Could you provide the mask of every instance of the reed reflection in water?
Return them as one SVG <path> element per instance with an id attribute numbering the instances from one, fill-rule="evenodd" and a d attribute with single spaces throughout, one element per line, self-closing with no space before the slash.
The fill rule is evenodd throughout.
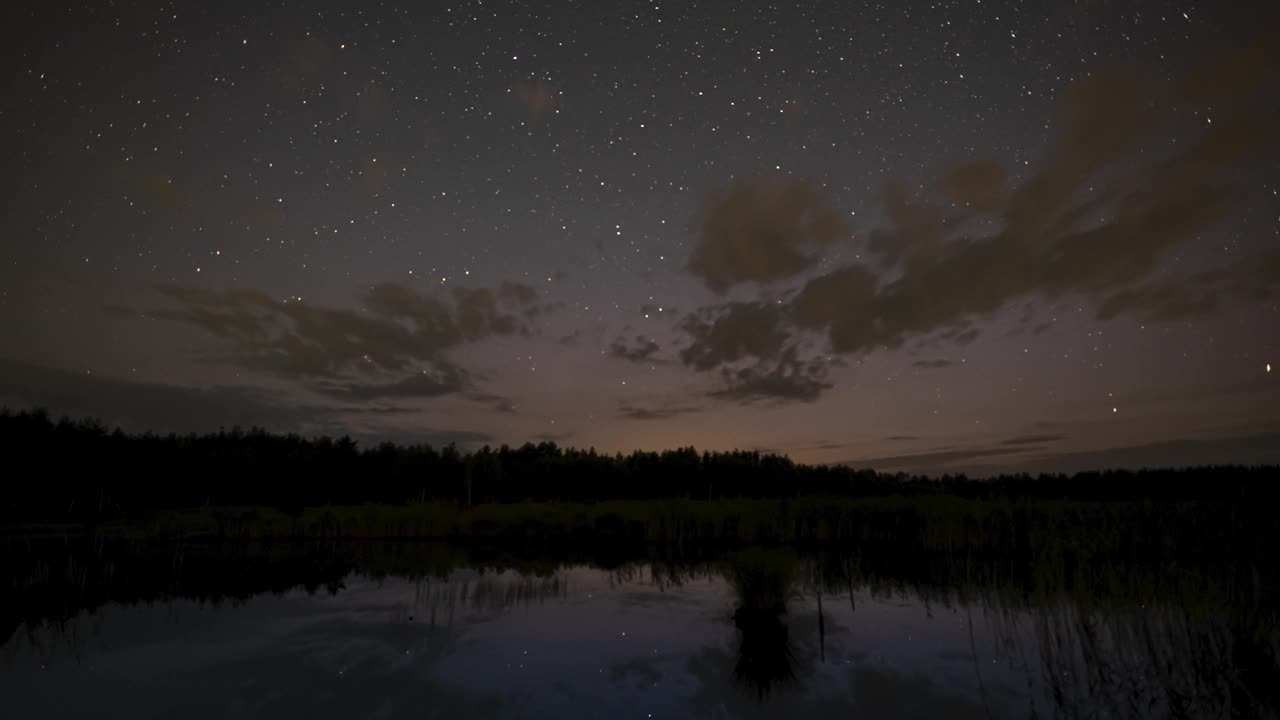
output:
<path id="1" fill-rule="evenodd" d="M 1086 593 L 1080 586 L 1004 582 L 975 565 L 931 571 L 889 572 L 877 558 L 848 552 L 806 556 L 784 549 L 749 549 L 687 561 L 647 558 L 599 563 L 489 560 L 457 555 L 449 563 L 416 555 L 428 550 L 365 546 L 357 552 L 302 549 L 226 558 L 216 549 L 190 550 L 183 563 L 205 580 L 187 593 L 182 572 L 121 560 L 110 584 L 83 590 L 94 601 L 61 617 L 33 618 L 27 610 L 0 652 L 5 717 L 81 716 L 94 713 L 136 717 L 398 716 L 559 717 L 649 714 L 658 717 L 847 717 L 851 712 L 874 717 L 1276 717 L 1279 645 L 1266 585 L 1242 586 L 1163 583 L 1135 574 L 1128 590 Z M 224 597 L 210 592 L 221 570 L 236 593 Z M 246 575 L 272 580 L 255 593 L 243 583 Z M 294 589 L 282 589 L 282 577 L 297 580 Z M 320 575 L 307 578 L 309 562 Z"/>

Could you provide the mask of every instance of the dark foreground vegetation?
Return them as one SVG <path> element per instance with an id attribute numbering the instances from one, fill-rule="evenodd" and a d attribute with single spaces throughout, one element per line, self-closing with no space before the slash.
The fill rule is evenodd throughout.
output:
<path id="1" fill-rule="evenodd" d="M 708 573 L 724 579 L 737 597 L 730 621 L 740 636 L 734 678 L 760 697 L 800 676 L 782 620 L 795 594 L 853 604 L 857 589 L 915 596 L 927 605 L 961 605 L 1007 623 L 1010 639 L 1029 628 L 1037 635 L 1042 676 L 1061 716 L 1274 717 L 1280 706 L 1280 564 L 1273 562 L 1280 531 L 1275 515 L 1280 469 L 1235 467 L 984 479 L 917 477 L 796 464 L 784 457 L 745 452 L 699 453 L 693 449 L 614 456 L 541 444 L 461 453 L 455 447 L 359 447 L 348 439 L 314 439 L 235 430 L 204 436 L 129 435 L 92 422 L 56 421 L 41 413 L 0 413 L 0 446 L 9 470 L 0 506 L 0 642 L 26 629 L 57 627 L 99 606 L 188 598 L 220 604 L 299 587 L 337 593 L 353 575 L 413 578 L 451 592 L 455 570 L 516 570 L 526 579 L 499 594 L 504 602 L 532 602 L 555 584 L 559 568 L 583 564 L 675 584 Z"/>
<path id="2" fill-rule="evenodd" d="M 535 542 L 570 546 L 589 541 L 636 544 L 897 544 L 931 552 L 997 552 L 1006 557 L 1056 557 L 1058 562 L 1085 564 L 1114 553 L 1152 559 L 1226 546 L 1243 558 L 1264 557 L 1280 540 L 1273 504 L 1280 496 L 1278 468 L 1229 467 L 972 480 L 961 477 L 926 478 L 793 463 L 785 457 L 748 452 L 699 453 L 692 449 L 610 456 L 544 444 L 461 453 L 455 448 L 381 446 L 364 450 L 348 439 L 313 439 L 237 430 L 197 436 L 130 435 L 90 421 L 53 420 L 40 412 L 0 413 L 0 449 L 11 471 L 0 504 L 0 530 L 13 537 L 80 535 L 132 538 L 277 539 L 430 539 Z"/>
<path id="3" fill-rule="evenodd" d="M 611 455 L 542 443 L 462 452 L 455 447 L 381 445 L 363 449 L 349 438 L 309 438 L 235 429 L 204 435 L 127 434 L 91 420 L 51 419 L 45 412 L 14 412 L 0 411 L 0 447 L 11 478 L 0 501 L 6 519 L 87 521 L 141 510 L 222 506 L 262 506 L 297 515 L 306 507 L 368 504 L 405 505 L 436 502 L 462 506 L 530 502 L 594 502 L 610 500 L 709 500 L 939 496 L 982 501 L 1039 500 L 1256 501 L 1280 497 L 1280 468 L 1230 467 L 1031 476 L 1020 475 L 974 480 L 961 475 L 932 478 L 849 468 L 798 464 L 783 456 L 746 451 L 700 453 L 693 448 Z"/>

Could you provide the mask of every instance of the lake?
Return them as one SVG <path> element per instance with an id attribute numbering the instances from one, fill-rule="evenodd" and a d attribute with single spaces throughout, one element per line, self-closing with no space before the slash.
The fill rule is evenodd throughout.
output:
<path id="1" fill-rule="evenodd" d="M 703 551 L 676 558 L 641 549 L 587 557 L 550 550 L 461 549 L 437 544 L 367 544 L 350 546 L 80 548 L 64 555 L 44 549 L 24 565 L 30 593 L 6 614 L 6 640 L 0 651 L 0 694 L 5 718 L 91 717 L 164 718 L 397 717 L 828 718 L 1275 717 L 1280 691 L 1279 640 L 1271 614 L 1246 609 L 1230 585 L 1176 582 L 1193 569 L 1156 569 L 1109 593 L 1012 581 L 991 568 L 1001 563 L 969 557 L 905 563 L 900 573 L 855 550 L 806 553 L 777 547 Z"/>

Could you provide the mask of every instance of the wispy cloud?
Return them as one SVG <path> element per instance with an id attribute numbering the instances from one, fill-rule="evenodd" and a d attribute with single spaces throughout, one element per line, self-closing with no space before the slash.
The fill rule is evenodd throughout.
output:
<path id="1" fill-rule="evenodd" d="M 621 336 L 617 337 L 608 348 L 610 356 L 631 362 L 640 363 L 649 363 L 655 361 L 661 348 L 654 339 L 639 335 L 630 340 Z"/>
<path id="2" fill-rule="evenodd" d="M 245 368 L 305 383 L 316 391 L 354 402 L 385 398 L 432 398 L 473 389 L 475 377 L 449 359 L 449 350 L 491 337 L 534 333 L 532 322 L 542 311 L 536 291 L 526 285 L 504 283 L 495 288 L 456 288 L 442 296 L 424 294 L 402 284 L 381 284 L 370 289 L 363 298 L 365 309 L 330 308 L 294 299 L 276 299 L 257 289 L 215 290 L 164 284 L 157 290 L 178 307 L 159 310 L 154 314 L 199 328 L 227 342 L 228 361 Z"/>
<path id="3" fill-rule="evenodd" d="M 843 464 L 883 471 L 908 470 L 922 472 L 947 472 L 955 464 L 993 457 L 1013 455 L 1036 449 L 1036 446 L 1018 447 L 1003 446 L 1005 447 L 981 447 L 944 449 L 908 454 L 865 458 L 847 461 Z"/>
<path id="4" fill-rule="evenodd" d="M 358 438 L 394 439 L 410 443 L 444 444 L 450 442 L 468 445 L 491 440 L 489 433 L 459 429 L 437 429 L 414 423 L 410 429 L 403 425 L 406 419 L 420 411 L 401 407 L 307 403 L 298 401 L 279 392 L 243 386 L 217 386 L 201 387 L 138 381 L 38 366 L 0 359 L 0 404 L 15 408 L 47 408 L 53 413 L 97 418 L 109 426 L 119 426 L 132 431 L 212 432 L 228 427 L 260 427 L 279 432 L 350 434 Z"/>
<path id="5" fill-rule="evenodd" d="M 634 420 L 663 420 L 697 412 L 704 409 L 696 405 L 675 403 L 656 403 L 648 405 L 638 405 L 630 403 L 623 403 L 619 409 L 619 417 Z"/>
<path id="6" fill-rule="evenodd" d="M 913 367 L 921 369 L 936 369 L 959 366 L 964 362 L 947 359 L 933 359 L 931 360 L 919 360 L 912 363 Z"/>
<path id="7" fill-rule="evenodd" d="M 1004 440 L 1000 443 L 1007 446 L 1018 445 L 1042 445 L 1067 439 L 1065 435 L 1047 434 L 1040 434 L 1038 435 L 1025 435 L 1013 437 Z"/>

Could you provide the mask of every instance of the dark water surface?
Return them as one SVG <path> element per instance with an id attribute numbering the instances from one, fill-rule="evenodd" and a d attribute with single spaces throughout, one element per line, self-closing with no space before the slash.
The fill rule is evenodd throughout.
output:
<path id="1" fill-rule="evenodd" d="M 972 558 L 943 560 L 895 577 L 857 553 L 806 554 L 777 549 L 735 550 L 677 562 L 666 558 L 478 557 L 448 547 L 365 546 L 356 549 L 299 547 L 110 550 L 93 567 L 27 561 L 26 604 L 10 605 L 0 659 L 0 714 L 7 718 L 87 717 L 146 718 L 420 717 L 801 718 L 1275 717 L 1280 681 L 1276 625 L 1242 596 L 1179 567 L 1098 584 L 1111 592 L 1083 592 L 1079 584 L 1008 580 Z"/>

